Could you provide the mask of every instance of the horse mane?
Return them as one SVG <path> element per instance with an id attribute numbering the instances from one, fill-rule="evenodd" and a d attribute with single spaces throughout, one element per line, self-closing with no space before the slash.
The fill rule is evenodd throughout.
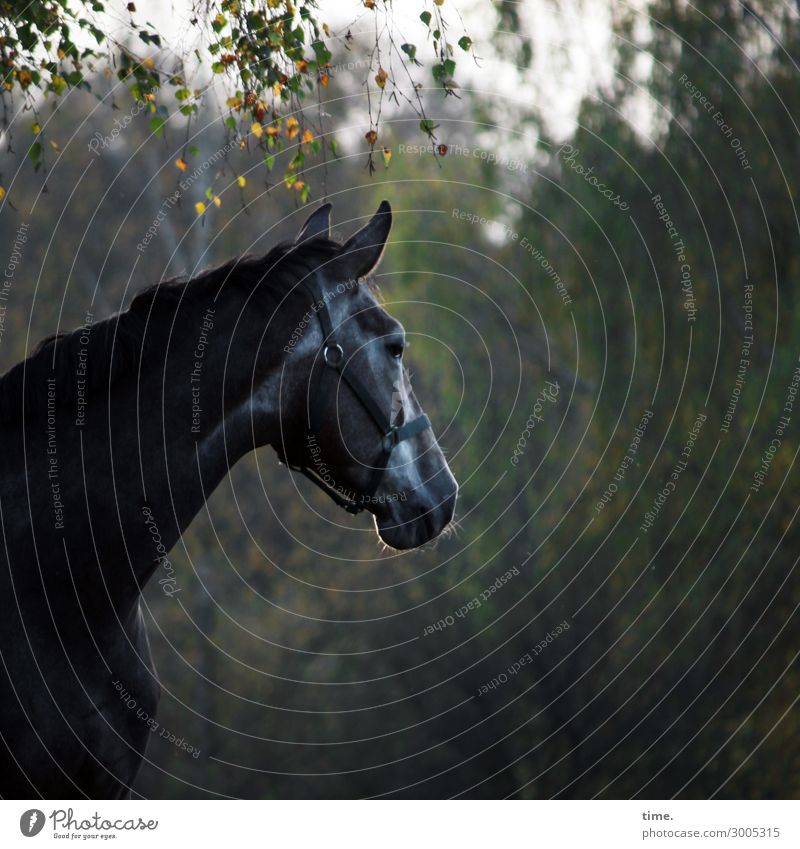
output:
<path id="1" fill-rule="evenodd" d="M 79 374 L 87 402 L 107 397 L 113 388 L 132 375 L 149 359 L 163 358 L 161 326 L 167 327 L 179 305 L 201 297 L 218 299 L 227 287 L 254 291 L 256 303 L 268 306 L 291 290 L 298 280 L 312 273 L 315 268 L 333 257 L 340 245 L 327 239 L 317 238 L 297 247 L 292 243 L 281 243 L 263 256 L 246 255 L 228 261 L 193 278 L 178 277 L 156 283 L 138 292 L 127 309 L 95 323 L 46 337 L 37 345 L 32 354 L 0 376 L 0 423 L 17 423 L 46 409 L 49 395 L 55 410 L 77 400 L 79 364 L 85 363 L 85 374 Z"/>

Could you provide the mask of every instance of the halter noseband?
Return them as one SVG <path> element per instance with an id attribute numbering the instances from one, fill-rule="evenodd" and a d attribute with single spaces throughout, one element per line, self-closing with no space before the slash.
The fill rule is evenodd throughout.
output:
<path id="1" fill-rule="evenodd" d="M 393 451 L 399 443 L 416 435 L 432 426 L 425 413 L 410 422 L 398 426 L 391 424 L 391 417 L 383 411 L 357 376 L 344 370 L 345 351 L 336 340 L 326 297 L 320 297 L 311 285 L 304 280 L 299 283 L 311 294 L 323 333 L 322 356 L 324 365 L 317 378 L 316 389 L 312 399 L 306 436 L 306 453 L 310 454 L 311 446 L 322 425 L 332 389 L 337 382 L 336 376 L 345 381 L 375 424 L 381 435 L 380 454 L 375 464 L 366 490 L 355 497 L 349 497 L 328 481 L 306 461 L 296 464 L 289 462 L 283 450 L 276 448 L 280 461 L 293 471 L 300 472 L 330 496 L 335 503 L 353 515 L 358 514 L 377 492 Z"/>

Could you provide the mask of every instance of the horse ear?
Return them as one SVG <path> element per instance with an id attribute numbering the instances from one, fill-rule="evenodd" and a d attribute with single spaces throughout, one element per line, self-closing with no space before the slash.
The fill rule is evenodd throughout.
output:
<path id="1" fill-rule="evenodd" d="M 391 205 L 384 199 L 375 214 L 366 225 L 357 232 L 343 245 L 335 262 L 335 270 L 341 279 L 355 280 L 366 276 L 380 263 L 392 223 Z"/>
<path id="2" fill-rule="evenodd" d="M 309 216 L 295 240 L 295 244 L 301 244 L 311 239 L 321 237 L 330 238 L 330 218 L 332 206 L 329 202 L 321 206 Z"/>

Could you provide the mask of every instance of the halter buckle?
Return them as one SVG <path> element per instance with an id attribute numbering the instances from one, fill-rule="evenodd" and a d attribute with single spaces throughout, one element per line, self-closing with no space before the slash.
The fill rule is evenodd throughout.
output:
<path id="1" fill-rule="evenodd" d="M 326 365 L 333 367 L 337 367 L 342 363 L 344 356 L 343 348 L 337 343 L 326 345 L 323 351 L 323 358 Z M 330 353 L 335 351 L 335 356 L 331 358 Z"/>
<path id="2" fill-rule="evenodd" d="M 397 444 L 397 434 L 398 428 L 395 424 L 383 437 L 382 442 L 383 449 L 385 453 L 390 453 Z"/>

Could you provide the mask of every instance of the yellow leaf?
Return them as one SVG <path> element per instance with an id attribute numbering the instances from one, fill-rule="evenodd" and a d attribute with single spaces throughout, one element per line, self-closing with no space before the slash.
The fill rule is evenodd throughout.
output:
<path id="1" fill-rule="evenodd" d="M 175 160 L 175 164 L 178 169 L 183 172 L 187 170 L 187 164 L 183 158 L 180 157 Z"/>
<path id="2" fill-rule="evenodd" d="M 60 152 L 60 148 L 58 144 L 58 143 L 53 140 L 50 140 L 50 145 L 55 152 Z"/>
<path id="3" fill-rule="evenodd" d="M 206 208 L 205 204 L 202 202 L 197 202 L 194 207 L 197 214 L 201 215 L 205 212 Z"/>
<path id="4" fill-rule="evenodd" d="M 297 119 L 290 115 L 286 122 L 286 133 L 288 138 L 292 139 L 298 135 L 300 131 L 299 122 Z"/>
<path id="5" fill-rule="evenodd" d="M 240 175 L 237 179 L 237 183 L 240 188 L 244 188 L 246 184 L 246 178 Z"/>
<path id="6" fill-rule="evenodd" d="M 32 132 L 37 135 L 41 133 L 41 127 L 38 122 L 33 122 L 31 126 Z"/>
<path id="7" fill-rule="evenodd" d="M 328 24 L 327 23 L 323 23 L 323 30 L 326 36 L 330 37 L 330 29 Z"/>
<path id="8" fill-rule="evenodd" d="M 294 188 L 298 191 L 300 191 L 305 188 L 305 183 L 301 180 L 297 180 L 294 184 Z"/>
<path id="9" fill-rule="evenodd" d="M 154 60 L 150 56 L 142 60 L 142 65 L 149 70 L 152 70 L 155 66 Z"/>
<path id="10" fill-rule="evenodd" d="M 0 200 L 2 200 L 5 196 L 6 195 L 6 191 L 1 185 L 0 188 Z"/>
<path id="11" fill-rule="evenodd" d="M 221 200 L 218 196 L 214 196 L 213 201 L 214 204 L 218 209 L 221 205 Z"/>
<path id="12" fill-rule="evenodd" d="M 261 137 L 263 132 L 263 128 L 261 124 L 257 122 L 253 122 L 251 126 L 251 133 L 255 135 L 258 139 Z"/>
<path id="13" fill-rule="evenodd" d="M 301 139 L 303 143 L 308 143 L 312 142 L 314 138 L 313 134 L 310 130 L 306 129 L 303 133 Z"/>
<path id="14" fill-rule="evenodd" d="M 382 154 L 385 167 L 388 168 L 392 157 L 392 151 L 385 146 L 382 151 Z"/>
<path id="15" fill-rule="evenodd" d="M 324 74 L 320 76 L 320 83 L 322 86 L 327 88 L 329 84 L 330 80 L 330 76 L 326 74 Z"/>

